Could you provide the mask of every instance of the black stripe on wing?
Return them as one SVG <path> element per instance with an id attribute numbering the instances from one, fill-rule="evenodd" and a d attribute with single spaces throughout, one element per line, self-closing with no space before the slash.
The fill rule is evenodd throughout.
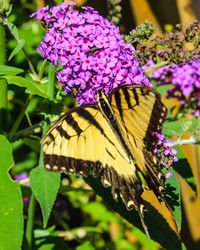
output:
<path id="1" fill-rule="evenodd" d="M 55 171 L 64 172 L 68 174 L 83 175 L 87 177 L 92 170 L 95 178 L 100 177 L 102 183 L 104 187 L 111 187 L 111 192 L 114 199 L 117 200 L 118 198 L 118 190 L 120 195 L 120 196 L 126 206 L 128 210 L 133 209 L 133 208 L 138 209 L 139 205 L 143 204 L 143 200 L 141 197 L 143 190 L 141 181 L 139 177 L 136 172 L 136 177 L 128 177 L 124 175 L 119 175 L 115 170 L 114 166 L 107 165 L 107 163 L 104 167 L 100 161 L 93 162 L 95 161 L 85 161 L 81 159 L 76 159 L 76 158 L 54 155 L 44 155 L 44 160 L 43 158 L 45 168 L 50 171 Z"/>
<path id="2" fill-rule="evenodd" d="M 127 128 L 125 124 L 123 113 L 124 112 L 122 108 L 122 94 L 120 94 L 120 91 L 115 91 L 113 95 L 114 95 L 115 102 L 117 106 L 118 112 L 119 110 L 120 117 L 124 124 L 124 128 L 126 131 L 127 138 L 129 139 L 129 134 Z M 133 109 L 131 104 L 130 97 L 130 96 L 126 88 L 122 88 L 121 91 L 122 89 L 123 94 L 128 105 L 128 108 Z M 133 135 L 133 139 L 136 145 L 136 141 Z M 128 152 L 131 152 L 129 151 L 128 149 Z M 130 153 L 131 155 L 132 157 L 132 154 Z"/>
<path id="3" fill-rule="evenodd" d="M 68 134 L 62 127 L 61 124 L 60 126 L 56 126 L 55 129 L 59 132 L 61 136 L 67 138 L 65 139 L 69 140 L 71 136 L 69 135 Z M 50 136 L 52 136 L 51 132 L 49 135 Z"/>
<path id="4" fill-rule="evenodd" d="M 136 100 L 136 105 L 139 105 L 139 98 L 135 88 L 132 89 L 132 91 L 134 96 L 135 102 Z"/>
<path id="5" fill-rule="evenodd" d="M 125 88 L 122 89 L 122 90 L 126 101 L 128 105 L 128 108 L 131 109 L 132 109 L 131 101 L 130 98 L 130 94 L 129 94 L 127 89 Z M 134 94 L 135 96 L 136 103 L 138 106 L 139 101 L 138 103 L 138 97 L 136 93 Z"/>
<path id="6" fill-rule="evenodd" d="M 155 103 L 154 104 L 149 122 L 149 124 L 147 128 L 145 137 L 144 138 L 144 144 L 146 145 L 146 149 L 149 150 L 153 151 L 158 140 L 157 136 L 153 134 L 156 132 L 161 133 L 162 127 L 163 124 L 166 118 L 167 112 L 167 110 L 163 103 L 161 101 L 161 97 L 160 95 L 156 93 Z"/>
<path id="7" fill-rule="evenodd" d="M 79 126 L 76 120 L 73 118 L 71 113 L 68 113 L 65 118 L 65 120 L 69 126 L 70 126 L 74 129 L 77 134 L 79 134 L 84 131 L 79 127 Z M 76 113 L 78 114 L 78 111 L 81 109 L 77 109 Z"/>
<path id="8" fill-rule="evenodd" d="M 81 109 L 77 109 L 76 113 L 80 116 L 78 117 L 81 117 L 88 121 L 90 123 L 98 129 L 101 133 L 102 134 L 105 136 L 104 130 L 103 129 L 98 122 L 90 112 L 83 108 L 79 108 Z"/>

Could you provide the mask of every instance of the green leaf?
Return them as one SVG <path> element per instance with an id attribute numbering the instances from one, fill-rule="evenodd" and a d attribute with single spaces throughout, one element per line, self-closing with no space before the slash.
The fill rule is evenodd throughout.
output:
<path id="1" fill-rule="evenodd" d="M 42 237 L 38 238 L 35 242 L 36 248 L 33 249 L 42 250 L 59 250 L 63 249 L 63 250 L 65 249 L 70 250 L 73 248 L 69 248 L 69 247 L 65 241 L 60 237 L 51 236 L 47 237 Z"/>
<path id="2" fill-rule="evenodd" d="M 181 229 L 182 216 L 181 209 L 181 197 L 179 185 L 178 180 L 176 176 L 175 172 L 171 167 L 170 171 L 173 175 L 172 177 L 165 180 L 165 190 L 166 188 L 165 198 L 167 202 L 171 208 L 176 219 L 178 229 Z M 165 174 L 169 171 L 165 170 L 164 169 L 164 174 Z"/>
<path id="3" fill-rule="evenodd" d="M 17 28 L 13 23 L 9 22 L 8 23 L 13 31 L 17 38 L 19 39 L 19 33 Z"/>
<path id="4" fill-rule="evenodd" d="M 55 173 L 46 171 L 42 166 L 39 166 L 31 171 L 30 176 L 30 180 L 31 188 L 36 198 L 36 199 L 39 203 L 42 211 L 43 219 L 43 226 L 46 227 L 51 210 L 57 195 L 58 189 L 60 185 L 60 173 Z"/>
<path id="5" fill-rule="evenodd" d="M 100 227 L 96 227 L 96 225 L 92 226 L 83 226 L 79 228 L 75 228 L 71 230 L 71 232 L 77 234 L 77 231 L 81 229 L 89 233 L 91 232 L 98 233 L 104 233 L 104 230 Z"/>
<path id="6" fill-rule="evenodd" d="M 12 149 L 11 145 L 8 140 L 7 140 L 5 136 L 1 135 L 0 136 L 0 151 L 1 167 L 2 165 L 1 170 L 2 170 L 7 172 L 14 164 L 14 162 L 12 154 Z"/>
<path id="7" fill-rule="evenodd" d="M 174 169 L 182 176 L 195 192 L 196 192 L 196 184 L 195 179 L 192 172 L 191 168 L 188 161 L 187 160 L 186 156 L 185 156 L 183 150 L 178 146 L 173 147 L 177 149 L 177 156 L 179 160 L 173 164 L 173 169 Z"/>
<path id="8" fill-rule="evenodd" d="M 133 235 L 135 235 L 140 243 L 145 249 L 146 246 L 146 249 L 151 250 L 158 250 L 158 246 L 157 248 L 156 244 L 157 246 L 156 242 L 155 242 L 150 239 L 146 237 L 144 237 L 143 233 L 135 227 L 133 227 L 131 231 L 132 231 Z"/>
<path id="9" fill-rule="evenodd" d="M 174 121 L 165 122 L 163 128 L 163 133 L 167 136 L 173 135 L 179 133 L 184 133 L 196 130 L 197 127 L 200 126 L 200 119 L 190 119 L 186 120 L 182 120 Z"/>
<path id="10" fill-rule="evenodd" d="M 25 40 L 23 39 L 21 39 L 16 47 L 12 52 L 9 57 L 8 60 L 9 61 L 22 49 L 25 43 Z"/>
<path id="11" fill-rule="evenodd" d="M 106 209 L 106 207 L 102 204 L 98 202 L 90 202 L 82 206 L 83 211 L 86 213 L 87 213 L 91 214 L 93 218 L 97 221 L 112 222 L 110 221 L 116 222 L 118 221 L 116 216 L 110 211 Z M 98 213 L 96 212 L 97 210 L 98 212 Z"/>
<path id="12" fill-rule="evenodd" d="M 78 250 L 86 250 L 84 249 L 91 250 L 95 250 L 95 249 L 90 242 L 91 241 L 87 241 L 85 242 L 81 245 L 80 245 L 74 249 Z"/>
<path id="13" fill-rule="evenodd" d="M 75 188 L 70 186 L 61 186 L 59 189 L 59 193 L 64 194 L 66 194 L 68 192 L 79 192 L 88 193 L 92 191 L 92 189 L 79 188 Z"/>
<path id="14" fill-rule="evenodd" d="M 182 245 L 180 240 L 177 236 L 175 232 L 171 229 L 167 222 L 157 210 L 152 206 L 149 203 L 145 202 L 145 204 L 148 210 L 145 214 L 145 223 L 148 228 L 150 233 L 151 239 L 161 244 L 164 248 L 169 249 L 182 249 Z M 113 210 L 118 213 L 130 223 L 138 228 L 143 231 L 139 216 L 136 210 L 127 211 L 125 205 L 120 201 L 115 201 L 112 196 L 110 188 L 104 188 L 100 180 L 90 176 L 88 178 L 84 178 L 89 185 L 93 188 L 98 195 L 100 195 Z"/>
<path id="15" fill-rule="evenodd" d="M 8 84 L 14 84 L 18 86 L 26 88 L 27 91 L 33 95 L 37 95 L 45 98 L 49 98 L 50 100 L 50 96 L 47 95 L 47 84 L 38 84 L 37 82 L 30 79 L 28 79 L 18 76 L 14 76 L 6 75 L 2 77 L 5 78 L 7 80 Z"/>
<path id="16" fill-rule="evenodd" d="M 26 172 L 32 169 L 33 167 L 33 166 L 37 165 L 38 161 L 38 153 L 32 150 L 24 144 L 22 140 L 20 139 L 21 140 L 17 140 L 12 143 L 13 153 L 15 160 L 16 161 L 15 166 L 12 170 L 12 174 L 15 175 L 21 172 Z"/>
<path id="17" fill-rule="evenodd" d="M 34 239 L 35 248 L 33 249 L 42 250 L 51 250 L 70 249 L 67 244 L 66 241 L 63 240 L 63 237 L 58 236 L 60 237 L 55 236 L 55 234 L 57 235 L 54 230 L 55 230 L 53 227 L 52 228 L 44 229 L 35 229 L 34 232 Z"/>
<path id="18" fill-rule="evenodd" d="M 165 94 L 171 87 L 172 86 L 174 85 L 170 84 L 163 84 L 165 85 L 161 85 L 157 86 L 156 90 L 160 93 L 161 96 Z"/>
<path id="19" fill-rule="evenodd" d="M 25 70 L 23 70 L 19 68 L 9 66 L 5 65 L 0 65 L 0 75 L 5 75 L 9 74 L 10 75 L 16 75 L 21 73 Z"/>
<path id="20" fill-rule="evenodd" d="M 1 161 L 0 174 L 0 223 L 0 249 L 4 250 L 5 249 L 11 250 L 12 249 L 17 249 L 15 250 L 21 249 L 22 240 L 23 232 L 23 207 L 22 196 L 19 183 L 16 182 L 11 179 L 8 173 L 8 171 L 14 163 L 12 154 L 12 150 L 11 145 L 7 139 L 2 135 L 0 135 L 0 157 Z"/>

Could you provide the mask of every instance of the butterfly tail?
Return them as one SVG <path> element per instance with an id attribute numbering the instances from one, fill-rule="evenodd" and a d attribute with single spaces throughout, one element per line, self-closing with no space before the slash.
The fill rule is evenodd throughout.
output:
<path id="1" fill-rule="evenodd" d="M 144 220 L 144 205 L 143 204 L 139 204 L 137 209 L 141 222 L 143 228 L 145 233 L 150 240 L 151 238 L 149 232 Z"/>

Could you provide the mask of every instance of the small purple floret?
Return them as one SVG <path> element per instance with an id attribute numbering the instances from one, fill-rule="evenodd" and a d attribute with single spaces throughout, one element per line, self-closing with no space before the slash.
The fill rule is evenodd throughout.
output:
<path id="1" fill-rule="evenodd" d="M 169 172 L 166 174 L 165 175 L 166 180 L 168 178 L 170 178 L 174 175 L 170 172 Z"/>
<path id="2" fill-rule="evenodd" d="M 156 148 L 155 147 L 154 152 L 157 156 L 159 160 L 159 161 L 164 167 L 168 172 L 165 176 L 166 178 L 170 178 L 172 175 L 169 171 L 170 166 L 175 162 L 179 161 L 178 160 L 178 157 L 174 156 L 177 154 L 177 150 L 170 147 L 174 146 L 174 142 L 171 141 L 166 139 L 164 134 L 156 132 L 153 133 L 158 137 L 158 140 Z"/>
<path id="3" fill-rule="evenodd" d="M 27 173 L 21 173 L 23 174 L 16 175 L 14 178 L 14 180 L 19 181 L 21 181 L 30 177 L 28 175 Z M 28 185 L 29 187 L 30 183 L 26 183 L 23 185 Z"/>

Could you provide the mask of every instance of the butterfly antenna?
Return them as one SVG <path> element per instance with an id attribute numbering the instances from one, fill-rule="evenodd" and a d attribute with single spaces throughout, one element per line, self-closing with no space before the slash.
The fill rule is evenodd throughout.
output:
<path id="1" fill-rule="evenodd" d="M 150 240 L 151 238 L 149 232 L 144 220 L 144 206 L 145 205 L 141 204 L 139 205 L 138 206 L 138 212 L 143 228 L 145 233 Z"/>

